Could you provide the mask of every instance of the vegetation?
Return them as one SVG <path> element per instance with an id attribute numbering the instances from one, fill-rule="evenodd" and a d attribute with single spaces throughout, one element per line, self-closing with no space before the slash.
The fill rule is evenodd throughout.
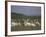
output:
<path id="1" fill-rule="evenodd" d="M 38 19 L 39 23 L 41 24 L 41 18 L 41 16 L 27 16 L 23 14 L 13 13 L 11 13 L 11 19 L 15 20 L 17 21 L 15 22 L 19 22 L 23 25 L 19 26 L 17 26 L 11 27 L 11 31 L 19 31 L 30 30 L 40 30 L 41 28 L 41 26 L 42 25 L 38 26 L 40 25 L 36 25 L 36 27 L 31 26 L 27 26 L 25 27 L 23 23 L 24 23 L 23 19 L 27 20 L 28 19 L 30 20 L 27 22 L 31 22 L 31 20 L 34 21 L 34 19 Z M 13 20 L 11 20 L 11 21 L 12 21 Z M 20 20 L 21 21 L 19 21 L 19 20 Z"/>

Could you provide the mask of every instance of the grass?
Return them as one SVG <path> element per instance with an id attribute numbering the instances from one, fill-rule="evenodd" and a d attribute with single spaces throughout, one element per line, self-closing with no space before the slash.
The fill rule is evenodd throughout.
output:
<path id="1" fill-rule="evenodd" d="M 13 26 L 15 27 L 10 27 L 12 28 L 11 31 L 23 31 L 34 30 L 40 30 L 42 28 L 39 26 L 34 27 L 32 26 L 25 26 L 27 27 L 23 26 Z"/>

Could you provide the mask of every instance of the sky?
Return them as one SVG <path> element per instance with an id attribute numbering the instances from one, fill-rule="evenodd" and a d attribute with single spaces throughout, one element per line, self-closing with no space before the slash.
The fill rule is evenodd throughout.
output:
<path id="1" fill-rule="evenodd" d="M 16 13 L 23 14 L 29 16 L 40 16 L 41 14 L 41 7 L 31 6 L 22 6 L 12 5 L 11 7 L 11 11 L 12 13 Z"/>

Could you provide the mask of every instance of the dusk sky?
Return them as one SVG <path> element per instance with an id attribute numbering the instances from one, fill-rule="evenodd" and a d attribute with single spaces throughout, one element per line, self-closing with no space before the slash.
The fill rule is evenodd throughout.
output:
<path id="1" fill-rule="evenodd" d="M 41 14 L 41 7 L 29 6 L 22 6 L 12 5 L 11 8 L 11 12 L 14 13 L 12 12 L 17 13 L 23 14 L 29 16 L 40 16 Z"/>

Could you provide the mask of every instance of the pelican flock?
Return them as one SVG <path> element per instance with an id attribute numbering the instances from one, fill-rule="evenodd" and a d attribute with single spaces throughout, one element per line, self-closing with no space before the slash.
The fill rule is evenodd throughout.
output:
<path id="1" fill-rule="evenodd" d="M 37 23 L 40 27 L 40 24 L 38 20 L 39 19 L 34 19 L 34 23 L 32 20 L 26 19 L 28 20 L 23 19 L 24 23 L 23 22 L 24 26 L 31 26 L 36 27 L 36 25 Z M 15 22 L 14 19 L 11 23 L 12 25 L 10 26 L 21 26 L 23 24 L 21 24 L 19 20 L 19 22 Z M 29 22 L 30 21 L 32 22 Z"/>

